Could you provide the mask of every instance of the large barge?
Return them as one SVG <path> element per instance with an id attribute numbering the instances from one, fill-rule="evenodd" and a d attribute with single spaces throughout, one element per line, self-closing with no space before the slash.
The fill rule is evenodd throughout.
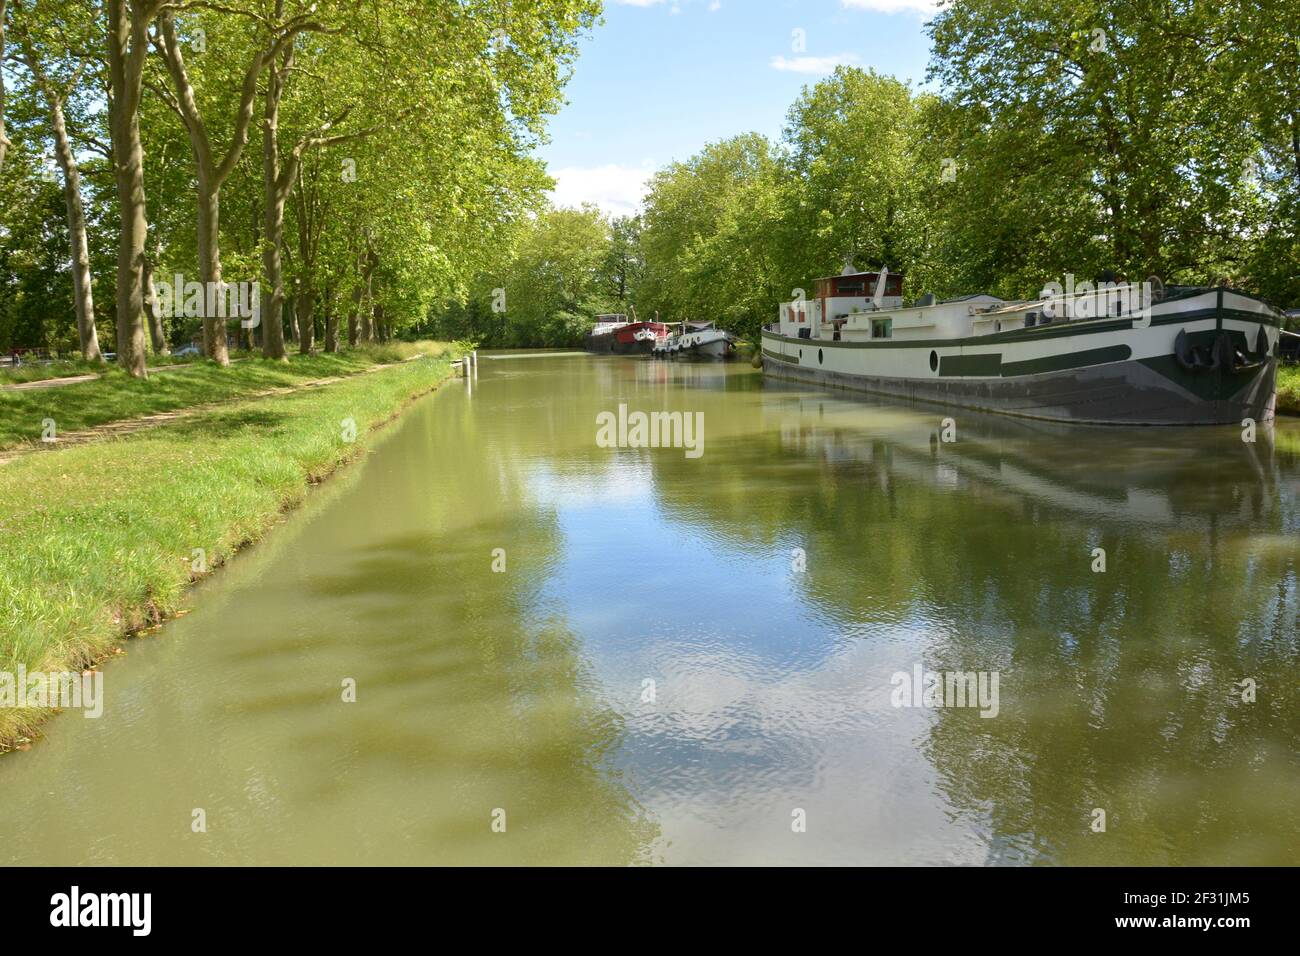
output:
<path id="1" fill-rule="evenodd" d="M 1218 424 L 1267 421 L 1273 418 L 1282 312 L 1260 299 L 1227 287 L 1163 287 L 1153 279 L 1141 284 L 1089 283 L 1054 285 L 1039 300 L 1007 301 L 984 293 L 941 302 L 928 295 L 907 306 L 902 302 L 902 275 L 887 272 L 855 272 L 847 267 L 843 274 L 815 280 L 813 297 L 782 304 L 779 319 L 761 332 L 763 367 L 774 377 L 1053 421 L 1133 425 Z"/>
<path id="2" fill-rule="evenodd" d="M 668 330 L 664 323 L 652 322 L 628 321 L 625 314 L 605 314 L 596 316 L 596 322 L 586 339 L 585 346 L 587 351 L 599 354 L 649 355 L 657 344 L 667 340 Z"/>

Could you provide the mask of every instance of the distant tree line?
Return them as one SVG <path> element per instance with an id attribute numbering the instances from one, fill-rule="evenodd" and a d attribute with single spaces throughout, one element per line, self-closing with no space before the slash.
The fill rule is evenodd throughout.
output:
<path id="1" fill-rule="evenodd" d="M 637 309 L 635 295 L 640 286 L 642 267 L 637 217 L 610 218 L 593 206 L 544 210 L 535 216 L 516 223 L 499 250 L 496 262 L 476 276 L 465 295 L 443 301 L 430 311 L 429 321 L 415 331 L 445 340 L 471 340 L 485 347 L 555 347 L 580 345 L 597 315 L 604 313 L 631 313 Z"/>

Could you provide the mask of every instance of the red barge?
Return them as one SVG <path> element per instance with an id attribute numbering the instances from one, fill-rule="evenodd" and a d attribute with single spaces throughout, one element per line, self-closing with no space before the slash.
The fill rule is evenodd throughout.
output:
<path id="1" fill-rule="evenodd" d="M 667 324 L 660 322 L 628 321 L 625 314 L 606 314 L 596 316 L 596 323 L 587 338 L 585 346 L 587 351 L 599 354 L 650 355 L 657 343 L 666 341 L 668 334 Z"/>

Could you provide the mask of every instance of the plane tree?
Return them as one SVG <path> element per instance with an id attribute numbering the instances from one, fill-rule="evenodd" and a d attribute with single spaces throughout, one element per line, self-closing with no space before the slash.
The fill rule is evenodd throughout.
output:
<path id="1" fill-rule="evenodd" d="M 78 151 L 93 150 L 107 155 L 107 149 L 93 133 L 92 111 L 82 100 L 89 84 L 82 83 L 88 71 L 97 71 L 98 62 L 88 54 L 95 27 L 89 10 L 67 0 L 43 0 L 39 3 L 12 0 L 13 22 L 8 58 L 24 71 L 28 95 L 42 105 L 43 133 L 47 133 L 50 151 L 61 173 L 70 250 L 70 268 L 79 350 L 85 362 L 102 361 L 95 321 L 93 284 L 87 222 Z"/>

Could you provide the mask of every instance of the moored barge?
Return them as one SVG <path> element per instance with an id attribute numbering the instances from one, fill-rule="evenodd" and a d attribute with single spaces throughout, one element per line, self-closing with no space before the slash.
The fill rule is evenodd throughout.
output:
<path id="1" fill-rule="evenodd" d="M 630 321 L 622 314 L 597 315 L 596 323 L 587 337 L 585 347 L 587 351 L 599 354 L 649 355 L 658 343 L 666 340 L 669 331 L 665 323 Z"/>
<path id="2" fill-rule="evenodd" d="M 844 274 L 815 280 L 813 297 L 782 304 L 779 319 L 761 332 L 764 373 L 780 378 L 1048 420 L 1100 424 L 1241 424 L 1243 420 L 1266 421 L 1273 417 L 1282 312 L 1252 295 L 1226 287 L 1163 287 L 1154 279 L 1142 284 L 1089 283 L 1053 285 L 1038 300 L 1010 301 L 983 294 L 940 302 L 928 294 L 909 306 L 902 301 L 902 275 L 887 272 L 854 272 L 847 267 Z"/>

